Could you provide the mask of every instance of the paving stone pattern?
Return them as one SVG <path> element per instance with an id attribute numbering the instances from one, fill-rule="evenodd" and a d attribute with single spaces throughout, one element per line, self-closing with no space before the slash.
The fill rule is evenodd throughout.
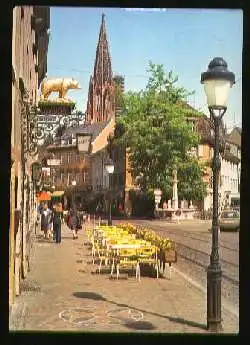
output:
<path id="1" fill-rule="evenodd" d="M 134 276 L 122 280 L 110 279 L 108 274 L 92 274 L 96 267 L 91 264 L 91 253 L 89 247 L 85 245 L 86 237 L 84 230 L 80 231 L 78 240 L 73 240 L 70 232 L 63 224 L 61 244 L 49 243 L 36 238 L 34 258 L 32 269 L 24 286 L 24 290 L 20 298 L 26 309 L 25 318 L 18 328 L 14 322 L 9 330 L 41 330 L 93 332 L 147 332 L 180 333 L 206 333 L 206 296 L 188 283 L 175 272 L 170 280 L 163 278 L 142 277 L 139 283 Z M 223 311 L 223 333 L 238 333 L 238 320 L 234 317 Z"/>

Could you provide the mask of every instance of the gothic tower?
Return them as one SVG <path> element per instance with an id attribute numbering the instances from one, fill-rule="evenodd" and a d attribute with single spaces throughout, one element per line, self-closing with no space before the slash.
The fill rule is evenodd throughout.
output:
<path id="1" fill-rule="evenodd" d="M 114 91 L 115 87 L 112 74 L 111 60 L 109 50 L 106 30 L 105 21 L 105 17 L 103 13 L 98 43 L 96 51 L 96 55 L 93 75 L 90 77 L 89 88 L 86 117 L 86 122 L 90 124 L 93 123 L 106 121 L 115 115 L 115 93 Z"/>

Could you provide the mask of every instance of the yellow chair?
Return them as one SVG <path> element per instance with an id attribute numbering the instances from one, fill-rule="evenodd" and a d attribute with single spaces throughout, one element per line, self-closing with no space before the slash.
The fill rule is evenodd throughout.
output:
<path id="1" fill-rule="evenodd" d="M 98 247 L 98 255 L 99 261 L 100 259 L 98 270 L 100 275 L 101 268 L 104 261 L 105 267 L 109 266 L 108 265 L 110 257 L 109 252 L 107 249 L 108 248 L 104 248 Z"/>
<path id="2" fill-rule="evenodd" d="M 137 250 L 139 265 L 142 264 L 151 264 L 155 265 L 157 276 L 157 280 L 159 275 L 158 258 L 158 248 L 155 246 L 142 246 Z"/>
<path id="3" fill-rule="evenodd" d="M 120 270 L 120 267 L 131 268 L 135 268 L 136 272 L 136 279 L 137 277 L 140 282 L 140 268 L 138 260 L 137 250 L 135 249 L 127 249 L 123 248 L 116 251 L 116 259 L 113 259 L 113 261 L 111 271 L 111 277 L 116 263 L 116 274 L 118 280 L 119 278 Z"/>

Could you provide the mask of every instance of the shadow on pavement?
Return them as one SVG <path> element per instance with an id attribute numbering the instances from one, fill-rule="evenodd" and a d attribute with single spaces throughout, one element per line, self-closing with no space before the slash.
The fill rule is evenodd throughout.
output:
<path id="1" fill-rule="evenodd" d="M 205 324 L 197 323 L 199 322 L 192 321 L 177 317 L 173 317 L 152 312 L 133 307 L 126 304 L 122 304 L 109 300 L 105 298 L 101 295 L 94 292 L 74 292 L 73 295 L 74 296 L 78 298 L 85 298 L 95 300 L 105 301 L 116 305 L 120 307 L 124 307 L 131 308 L 138 311 L 167 319 L 172 322 L 186 325 L 205 330 L 207 330 L 207 328 Z M 144 330 L 154 329 L 154 328 L 153 324 L 149 325 L 150 323 L 145 321 L 135 321 L 137 322 L 127 323 L 126 325 L 127 327 L 135 329 L 146 329 Z M 149 328 L 137 328 L 135 327 L 143 327 L 143 325 Z M 152 329 L 148 327 L 153 327 Z"/>
<path id="2" fill-rule="evenodd" d="M 152 330 L 157 328 L 150 322 L 146 321 L 135 321 L 133 322 L 126 322 L 124 325 L 128 328 L 129 328 L 137 330 Z"/>
<path id="3" fill-rule="evenodd" d="M 206 330 L 207 330 L 207 327 L 203 324 L 192 321 L 186 320 L 182 318 L 176 317 L 172 317 L 168 316 L 168 318 L 171 322 L 175 322 L 187 325 L 194 327 L 199 328 Z"/>
<path id="4" fill-rule="evenodd" d="M 107 299 L 106 299 L 102 296 L 93 292 L 74 292 L 73 295 L 74 296 L 78 298 L 83 298 L 95 300 L 107 301 Z"/>

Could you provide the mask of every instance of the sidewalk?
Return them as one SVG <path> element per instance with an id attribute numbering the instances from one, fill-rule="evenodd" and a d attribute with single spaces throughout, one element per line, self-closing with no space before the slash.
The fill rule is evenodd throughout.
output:
<path id="1" fill-rule="evenodd" d="M 152 332 L 175 333 L 206 333 L 206 296 L 176 273 L 172 273 L 172 279 L 141 277 L 140 284 L 133 276 L 126 280 L 110 280 L 108 274 L 92 274 L 93 268 L 91 261 L 90 251 L 84 243 L 86 239 L 84 231 L 80 232 L 78 239 L 73 241 L 71 233 L 63 224 L 61 244 L 48 243 L 41 239 L 37 239 L 34 261 L 26 283 L 26 290 L 34 290 L 23 292 L 18 301 L 23 304 L 27 310 L 27 315 L 23 321 L 22 330 L 41 330 L 93 332 Z M 224 333 L 238 333 L 238 319 L 222 310 Z"/>

